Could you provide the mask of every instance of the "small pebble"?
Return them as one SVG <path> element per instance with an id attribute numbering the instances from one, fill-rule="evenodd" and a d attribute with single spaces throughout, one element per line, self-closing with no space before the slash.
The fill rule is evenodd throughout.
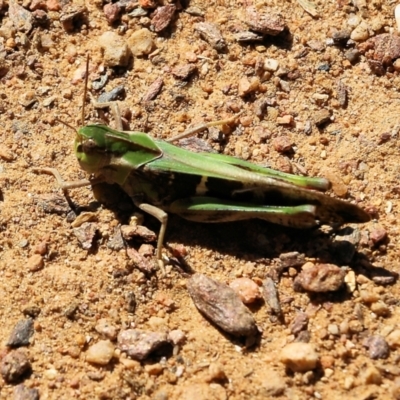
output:
<path id="1" fill-rule="evenodd" d="M 147 259 L 134 248 L 129 246 L 126 250 L 127 255 L 133 262 L 136 268 L 137 268 L 145 274 L 153 272 L 156 268 L 156 267 L 155 263 L 150 260 Z"/>
<path id="2" fill-rule="evenodd" d="M 8 383 L 14 383 L 20 380 L 23 376 L 31 371 L 31 364 L 26 352 L 22 349 L 18 349 L 11 352 L 4 356 L 0 364 L 0 372 L 4 380 Z"/>
<path id="3" fill-rule="evenodd" d="M 44 267 L 44 260 L 41 254 L 34 254 L 28 259 L 25 266 L 28 271 L 34 272 L 38 271 Z"/>
<path id="4" fill-rule="evenodd" d="M 162 78 L 157 78 L 148 88 L 146 94 L 142 97 L 141 101 L 145 103 L 149 101 L 154 100 L 160 92 L 163 86 L 164 82 Z"/>
<path id="5" fill-rule="evenodd" d="M 254 302 L 260 298 L 260 293 L 258 285 L 252 280 L 248 278 L 239 278 L 232 281 L 229 285 L 239 296 L 244 304 L 250 304 Z"/>
<path id="6" fill-rule="evenodd" d="M 368 348 L 369 357 L 372 359 L 385 359 L 389 356 L 390 352 L 389 344 L 386 341 L 382 336 L 377 335 L 375 336 L 371 336 L 366 339 L 363 343 L 364 346 Z"/>
<path id="7" fill-rule="evenodd" d="M 11 347 L 15 347 L 26 346 L 30 344 L 30 339 L 34 333 L 33 324 L 33 320 L 29 318 L 27 319 L 18 321 L 13 330 L 7 342 L 7 346 Z"/>
<path id="8" fill-rule="evenodd" d="M 276 315 L 281 316 L 282 312 L 280 303 L 277 289 L 276 289 L 274 281 L 269 277 L 267 277 L 263 282 L 261 289 L 262 296 L 266 304 L 268 304 L 271 309 L 272 312 Z"/>
<path id="9" fill-rule="evenodd" d="M 134 56 L 143 56 L 147 55 L 151 53 L 154 47 L 153 34 L 147 29 L 143 28 L 134 32 L 127 40 L 127 44 L 131 51 Z"/>
<path id="10" fill-rule="evenodd" d="M 48 11 L 60 11 L 61 9 L 62 8 L 60 3 L 59 0 L 47 0 L 46 3 L 46 7 Z"/>
<path id="11" fill-rule="evenodd" d="M 264 368 L 263 371 L 259 371 L 260 383 L 259 392 L 263 399 L 268 399 L 278 397 L 283 395 L 287 387 L 285 380 L 278 372 L 271 369 Z"/>
<path id="12" fill-rule="evenodd" d="M 331 117 L 331 112 L 325 109 L 321 109 L 323 110 L 317 111 L 314 115 L 314 121 L 317 126 L 320 126 L 330 121 Z"/>
<path id="13" fill-rule="evenodd" d="M 141 225 L 122 225 L 121 227 L 121 231 L 122 237 L 126 240 L 135 240 L 140 239 L 141 241 L 148 242 L 152 242 L 156 241 L 157 237 L 157 235 L 152 231 L 146 227 Z"/>
<path id="14" fill-rule="evenodd" d="M 357 49 L 349 49 L 344 54 L 346 59 L 352 64 L 354 64 L 358 62 L 360 58 L 360 51 Z"/>
<path id="15" fill-rule="evenodd" d="M 8 15 L 14 26 L 18 31 L 28 33 L 30 32 L 33 26 L 33 20 L 32 13 L 20 5 L 15 1 L 9 1 L 8 11 Z"/>
<path id="16" fill-rule="evenodd" d="M 274 138 L 272 141 L 272 145 L 277 152 L 282 153 L 286 153 L 292 151 L 292 141 L 286 136 L 279 136 L 281 137 Z"/>
<path id="17" fill-rule="evenodd" d="M 39 390 L 35 388 L 31 388 L 24 385 L 24 384 L 20 384 L 14 387 L 14 395 L 13 400 L 39 400 L 40 396 L 39 394 Z"/>
<path id="18" fill-rule="evenodd" d="M 372 303 L 370 308 L 372 312 L 379 316 L 384 317 L 386 317 L 390 315 L 390 308 L 382 301 L 377 301 L 377 302 Z"/>
<path id="19" fill-rule="evenodd" d="M 339 335 L 339 329 L 338 325 L 334 324 L 329 324 L 327 328 L 328 332 L 332 335 L 337 336 Z"/>
<path id="20" fill-rule="evenodd" d="M 281 117 L 279 117 L 276 119 L 276 123 L 280 125 L 289 125 L 293 124 L 294 120 L 293 116 L 291 115 L 285 115 Z M 283 82 L 285 81 L 280 81 Z"/>
<path id="21" fill-rule="evenodd" d="M 246 77 L 242 77 L 239 81 L 238 86 L 238 92 L 239 96 L 243 97 L 249 94 L 258 90 L 259 86 L 260 83 L 258 78 L 254 77 L 250 80 Z"/>
<path id="22" fill-rule="evenodd" d="M 179 65 L 173 68 L 171 72 L 174 77 L 181 80 L 186 80 L 190 78 L 190 77 L 197 69 L 196 65 L 192 64 L 186 64 L 182 65 Z"/>
<path id="23" fill-rule="evenodd" d="M 223 51 L 226 47 L 226 43 L 222 36 L 218 27 L 216 24 L 205 22 L 201 22 L 194 25 L 194 28 L 204 40 L 210 44 L 212 48 L 213 48 L 217 51 Z"/>
<path id="24" fill-rule="evenodd" d="M 105 66 L 111 67 L 120 66 L 127 66 L 130 58 L 131 54 L 130 50 L 124 39 L 115 32 L 107 31 L 100 36 L 98 40 L 100 46 L 103 50 L 103 54 L 104 62 Z"/>
<path id="25" fill-rule="evenodd" d="M 155 32 L 159 32 L 166 28 L 170 23 L 171 22 L 173 17 L 176 10 L 176 5 L 172 4 L 167 4 L 167 5 L 159 7 L 156 10 L 153 14 L 152 19 L 151 21 Z"/>
<path id="26" fill-rule="evenodd" d="M 369 236 L 373 243 L 375 245 L 379 244 L 387 238 L 387 234 L 386 230 L 382 227 L 378 225 L 376 225 L 371 231 Z"/>
<path id="27" fill-rule="evenodd" d="M 303 269 L 295 280 L 295 284 L 301 286 L 304 290 L 312 292 L 323 292 L 336 291 L 342 286 L 346 272 L 342 269 L 332 264 L 316 264 L 307 269 Z"/>
<path id="28" fill-rule="evenodd" d="M 156 8 L 157 6 L 157 1 L 155 0 L 139 0 L 139 4 L 141 8 Z"/>
<path id="29" fill-rule="evenodd" d="M 298 334 L 302 331 L 307 329 L 309 318 L 306 313 L 302 312 L 298 312 L 295 317 L 290 326 L 290 330 L 292 334 L 296 335 Z"/>
<path id="30" fill-rule="evenodd" d="M 186 340 L 186 334 L 182 331 L 178 329 L 174 329 L 176 330 L 171 330 L 168 334 L 168 340 L 174 344 L 175 345 L 179 345 L 185 342 Z"/>
<path id="31" fill-rule="evenodd" d="M 396 349 L 400 348 L 400 329 L 394 329 L 386 338 L 387 342 L 392 349 Z"/>
<path id="32" fill-rule="evenodd" d="M 162 332 L 157 332 L 135 329 L 128 329 L 120 332 L 118 336 L 118 348 L 122 351 L 127 353 L 133 360 L 144 360 L 154 351 L 160 347 L 168 343 L 168 338 L 166 333 Z"/>
<path id="33" fill-rule="evenodd" d="M 279 67 L 279 63 L 277 60 L 268 58 L 269 59 L 265 59 L 264 62 L 263 66 L 264 70 L 268 71 L 273 72 L 277 71 Z"/>
<path id="34" fill-rule="evenodd" d="M 297 343 L 291 343 L 285 346 L 282 350 L 280 355 L 280 359 L 283 364 L 294 372 L 304 372 L 312 370 L 317 366 L 319 359 L 318 353 L 316 351 L 314 345 L 307 343 L 295 342 Z"/>
<path id="35" fill-rule="evenodd" d="M 275 15 L 268 11 L 263 12 L 257 9 L 253 6 L 250 6 L 245 9 L 244 21 L 248 26 L 252 30 L 259 33 L 275 36 L 282 32 L 287 27 L 284 21 L 279 15 Z"/>
<path id="36" fill-rule="evenodd" d="M 296 267 L 303 266 L 305 263 L 305 255 L 296 251 L 292 251 L 294 252 L 289 252 L 280 254 L 279 258 L 281 265 L 281 269 L 286 269 L 292 267 Z"/>
<path id="37" fill-rule="evenodd" d="M 116 339 L 117 337 L 118 332 L 116 327 L 110 324 L 108 320 L 104 318 L 98 320 L 95 329 L 97 332 L 112 341 Z"/>
<path id="38" fill-rule="evenodd" d="M 358 42 L 366 41 L 369 37 L 369 28 L 368 24 L 364 21 L 362 21 L 351 33 L 350 38 L 355 41 Z"/>
<path id="39" fill-rule="evenodd" d="M 236 292 L 228 286 L 222 283 L 216 281 L 201 274 L 194 274 L 187 283 L 189 293 L 195 305 L 199 310 L 203 314 L 224 331 L 235 336 L 252 336 L 257 334 L 258 330 L 253 316 L 247 308 L 242 302 Z"/>
<path id="40" fill-rule="evenodd" d="M 98 365 L 106 365 L 110 362 L 113 357 L 115 349 L 113 344 L 108 340 L 101 340 L 94 344 L 89 347 L 86 353 L 86 361 Z"/>
<path id="41" fill-rule="evenodd" d="M 349 292 L 352 293 L 355 291 L 356 287 L 356 276 L 354 271 L 352 269 L 350 272 L 349 270 L 345 276 L 344 281 L 347 287 Z"/>
<path id="42" fill-rule="evenodd" d="M 108 23 L 111 24 L 118 20 L 120 16 L 121 8 L 118 3 L 114 3 L 114 4 L 109 3 L 105 5 L 104 4 L 103 11 L 105 16 Z"/>
<path id="43" fill-rule="evenodd" d="M 83 249 L 87 250 L 91 249 L 93 245 L 94 239 L 97 233 L 97 225 L 96 223 L 88 222 L 84 222 L 82 225 L 76 228 L 73 228 L 73 232 L 78 241 Z"/>

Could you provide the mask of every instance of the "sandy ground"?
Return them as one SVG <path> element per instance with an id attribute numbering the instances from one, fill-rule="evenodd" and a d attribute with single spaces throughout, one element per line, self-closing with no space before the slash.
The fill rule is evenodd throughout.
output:
<path id="1" fill-rule="evenodd" d="M 367 23 L 369 36 L 397 32 L 394 16 L 395 1 L 314 1 L 320 16 L 312 17 L 296 0 L 258 2 L 259 10 L 280 15 L 287 29 L 276 37 L 268 35 L 260 42 L 238 43 L 235 34 L 247 29 L 241 17 L 248 4 L 227 0 L 181 4 L 168 27 L 151 35 L 153 45 L 150 54 L 132 57 L 127 66 L 109 67 L 98 39 L 105 31 L 113 31 L 124 41 L 140 28 L 152 28 L 150 16 L 132 17 L 125 10 L 113 24 L 108 24 L 101 1 L 83 2 L 51 2 L 18 2 L 27 9 L 39 7 L 35 21 L 47 15 L 48 24 L 14 27 L 7 0 L 1 3 L 0 168 L 0 283 L 1 303 L 0 320 L 1 358 L 0 398 L 39 399 L 250 399 L 273 398 L 300 399 L 341 399 L 399 398 L 399 284 L 390 277 L 399 270 L 399 178 L 398 143 L 400 99 L 400 78 L 390 59 L 380 76 L 373 72 L 365 54 L 354 60 L 347 52 L 358 45 L 331 45 L 334 31 L 354 30 L 354 21 Z M 354 243 L 356 254 L 347 258 L 336 254 L 335 240 L 340 231 L 329 229 L 306 231 L 290 230 L 256 221 L 208 226 L 171 216 L 166 239 L 169 246 L 186 254 L 186 263 L 192 270 L 226 283 L 245 276 L 259 284 L 280 267 L 280 255 L 297 250 L 308 261 L 330 262 L 346 269 L 351 284 L 338 292 L 317 294 L 293 291 L 293 283 L 302 265 L 284 269 L 275 279 L 282 305 L 283 321 L 273 316 L 269 307 L 261 300 L 249 306 L 262 333 L 256 346 L 246 347 L 246 340 L 223 334 L 196 310 L 186 288 L 187 275 L 178 268 L 167 267 L 167 275 L 141 273 L 124 250 L 111 250 L 107 245 L 122 217 L 95 201 L 92 187 L 75 189 L 68 192 L 76 209 L 92 211 L 97 232 L 90 250 L 83 249 L 71 224 L 70 210 L 53 177 L 34 172 L 34 168 L 57 167 L 66 181 L 88 177 L 80 168 L 73 151 L 74 132 L 56 119 L 79 128 L 84 86 L 82 81 L 87 53 L 90 57 L 90 81 L 108 74 L 104 89 L 91 91 L 95 97 L 122 84 L 125 90 L 121 107 L 131 130 L 140 130 L 163 140 L 201 122 L 230 117 L 243 110 L 236 124 L 223 128 L 224 140 L 217 142 L 219 131 L 199 135 L 215 150 L 284 171 L 327 177 L 334 182 L 333 193 L 373 212 L 373 221 L 363 225 L 351 225 L 360 237 Z M 132 360 L 117 348 L 116 333 L 134 327 L 155 332 L 182 331 L 185 339 L 170 352 L 151 355 L 142 361 Z M 307 340 L 318 353 L 318 366 L 305 372 L 292 372 L 280 360 L 283 347 L 296 340 L 291 324 L 301 311 L 308 315 Z M 30 371 L 11 380 L 3 359 L 18 350 L 6 345 L 17 322 L 33 318 L 33 331 L 28 344 L 19 348 L 30 363 Z M 198 34 L 193 25 L 203 21 L 216 24 L 227 45 L 220 52 Z M 113 357 L 102 365 L 87 360 L 90 347 L 103 340 L 115 347 Z M 385 355 L 374 355 L 367 343 L 371 336 L 391 345 Z M 164 83 L 159 95 L 145 104 L 141 99 L 160 76 Z M 173 75 L 174 68 L 190 65 L 197 67 L 185 81 Z M 62 22 L 68 7 L 87 6 L 71 23 Z M 331 120 L 318 127 L 314 123 L 322 109 L 330 112 Z M 101 116 L 87 103 L 85 122 L 98 120 Z M 263 67 L 266 59 L 279 62 L 279 71 L 268 71 Z M 145 215 L 144 225 L 158 232 L 158 221 Z M 130 209 L 124 200 L 122 219 L 127 224 Z M 264 112 L 258 112 L 261 99 L 268 99 Z M 18 383 L 24 385 L 25 394 L 15 394 Z M 98 326 L 100 321 L 112 327 L 111 332 Z M 106 110 L 103 117 L 113 122 Z"/>

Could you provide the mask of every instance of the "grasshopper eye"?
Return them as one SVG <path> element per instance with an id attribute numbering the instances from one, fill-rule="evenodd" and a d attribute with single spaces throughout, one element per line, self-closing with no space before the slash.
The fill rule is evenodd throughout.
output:
<path id="1" fill-rule="evenodd" d="M 78 151 L 81 150 L 85 153 L 88 154 L 96 152 L 98 149 L 98 147 L 96 143 L 91 139 L 87 139 L 81 146 L 80 144 L 81 149 L 80 150 L 78 146 Z"/>

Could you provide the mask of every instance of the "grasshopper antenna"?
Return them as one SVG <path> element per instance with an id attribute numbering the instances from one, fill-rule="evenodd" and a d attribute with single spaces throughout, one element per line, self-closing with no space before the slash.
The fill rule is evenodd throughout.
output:
<path id="1" fill-rule="evenodd" d="M 84 87 L 84 91 L 82 109 L 81 122 L 81 126 L 84 126 L 85 112 L 85 107 L 87 92 L 88 83 L 89 67 L 89 54 L 87 54 L 86 63 L 86 69 Z"/>
<path id="2" fill-rule="evenodd" d="M 73 127 L 73 126 L 58 118 L 55 118 L 55 120 L 61 123 L 67 127 L 75 131 L 76 133 L 77 131 L 77 129 Z"/>

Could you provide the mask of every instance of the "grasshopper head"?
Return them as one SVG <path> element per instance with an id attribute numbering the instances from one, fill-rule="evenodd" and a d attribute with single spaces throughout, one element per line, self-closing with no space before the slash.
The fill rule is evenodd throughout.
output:
<path id="1" fill-rule="evenodd" d="M 107 147 L 106 135 L 107 127 L 100 125 L 89 125 L 78 129 L 74 145 L 75 154 L 82 169 L 89 173 L 94 174 L 98 172 L 109 163 L 109 157 L 110 151 Z"/>

